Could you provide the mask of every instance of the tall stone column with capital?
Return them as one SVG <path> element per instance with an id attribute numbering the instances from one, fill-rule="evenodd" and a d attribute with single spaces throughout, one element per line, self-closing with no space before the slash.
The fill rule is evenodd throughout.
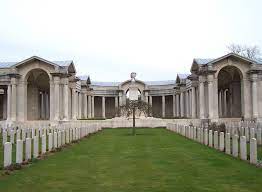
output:
<path id="1" fill-rule="evenodd" d="M 180 97 L 180 113 L 181 117 L 184 117 L 185 116 L 184 109 L 184 94 L 181 90 Z"/>
<path id="2" fill-rule="evenodd" d="M 175 95 L 176 101 L 176 117 L 180 117 L 180 105 L 179 94 L 177 94 Z"/>
<path id="3" fill-rule="evenodd" d="M 65 77 L 63 87 L 64 96 L 63 96 L 64 98 L 63 102 L 64 100 L 63 106 L 64 110 L 64 114 L 63 117 L 64 115 L 64 120 L 68 120 L 69 118 L 69 103 L 68 88 L 69 90 L 68 83 L 68 79 L 66 78 Z"/>
<path id="4" fill-rule="evenodd" d="M 95 100 L 94 102 L 95 98 L 95 96 L 90 97 L 93 98 L 91 100 L 91 104 L 92 108 L 91 106 L 92 110 L 92 118 L 96 117 L 95 116 L 95 109 L 94 104 Z"/>
<path id="5" fill-rule="evenodd" d="M 213 95 L 213 91 L 214 93 L 213 88 L 213 79 L 212 75 L 208 75 L 208 111 L 209 115 L 208 116 L 211 120 L 213 117 L 213 109 L 214 111 L 213 104 L 214 100 Z"/>
<path id="6" fill-rule="evenodd" d="M 10 122 L 11 118 L 11 105 L 12 95 L 11 84 L 8 85 L 7 94 L 7 120 L 9 120 Z"/>
<path id="7" fill-rule="evenodd" d="M 105 111 L 105 97 L 103 95 L 102 100 L 102 118 L 106 118 Z"/>
<path id="8" fill-rule="evenodd" d="M 91 105 L 92 101 L 91 102 L 92 98 L 91 95 L 88 95 L 88 118 L 91 118 L 92 116 L 92 103 Z"/>
<path id="9" fill-rule="evenodd" d="M 49 120 L 49 96 L 47 91 L 45 94 L 45 119 L 48 120 Z"/>
<path id="10" fill-rule="evenodd" d="M 55 116 L 54 120 L 60 120 L 60 97 L 59 93 L 60 89 L 60 77 L 58 76 L 54 76 L 54 89 L 55 101 L 54 105 L 55 103 Z"/>
<path id="11" fill-rule="evenodd" d="M 205 119 L 205 98 L 204 87 L 204 83 L 202 79 L 199 83 L 199 113 L 200 119 Z"/>
<path id="12" fill-rule="evenodd" d="M 252 106 L 253 118 L 257 118 L 258 116 L 258 97 L 257 93 L 258 95 L 257 90 L 257 74 L 252 74 L 251 78 L 252 82 L 251 80 L 252 96 Z"/>
<path id="13" fill-rule="evenodd" d="M 12 92 L 12 96 L 11 100 L 12 98 L 11 113 L 11 119 L 12 121 L 16 121 L 16 117 L 17 103 L 17 87 L 16 80 L 15 78 L 11 78 L 11 84 Z"/>
<path id="14" fill-rule="evenodd" d="M 191 88 L 192 92 L 192 96 L 191 94 L 192 102 L 191 111 L 192 113 L 191 115 L 193 120 L 194 119 L 196 118 L 196 88 L 194 87 Z"/>
<path id="15" fill-rule="evenodd" d="M 188 119 L 189 115 L 189 92 L 187 91 L 185 91 L 185 115 Z"/>
<path id="16" fill-rule="evenodd" d="M 87 110 L 88 112 L 87 105 L 87 95 L 85 92 L 83 95 L 84 108 L 83 111 L 85 113 L 83 113 L 85 120 L 87 117 Z"/>
<path id="17" fill-rule="evenodd" d="M 82 94 L 83 93 L 79 92 L 78 97 L 78 118 L 81 119 L 82 117 Z"/>
<path id="18" fill-rule="evenodd" d="M 50 99 L 49 115 L 50 116 L 49 118 L 50 120 L 54 120 L 55 108 L 55 98 L 54 89 L 54 85 L 53 80 L 51 80 L 49 81 L 50 87 L 50 96 L 49 101 Z"/>
<path id="19" fill-rule="evenodd" d="M 40 119 L 44 120 L 45 118 L 45 107 L 44 94 L 46 93 L 42 92 L 41 91 L 41 96 L 40 101 L 41 99 L 41 103 L 40 108 L 41 106 L 40 113 Z"/>
<path id="20" fill-rule="evenodd" d="M 176 97 L 174 93 L 173 96 L 173 117 L 176 117 Z"/>
<path id="21" fill-rule="evenodd" d="M 7 89 L 4 89 L 3 102 L 3 119 L 6 120 L 7 118 Z"/>
<path id="22" fill-rule="evenodd" d="M 77 100 L 76 96 L 77 98 L 77 93 L 75 88 L 73 88 L 72 91 L 72 116 L 73 120 L 77 120 L 77 113 L 76 108 L 77 104 Z"/>
<path id="23" fill-rule="evenodd" d="M 162 116 L 164 119 L 165 115 L 165 97 L 166 96 L 162 95 Z"/>
<path id="24" fill-rule="evenodd" d="M 115 96 L 115 116 L 118 116 L 118 96 Z"/>

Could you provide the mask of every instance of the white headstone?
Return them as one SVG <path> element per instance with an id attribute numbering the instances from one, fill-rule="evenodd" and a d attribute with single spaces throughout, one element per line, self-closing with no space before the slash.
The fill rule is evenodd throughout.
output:
<path id="1" fill-rule="evenodd" d="M 250 141 L 250 163 L 252 164 L 256 164 L 257 162 L 257 142 L 255 138 L 251 138 Z"/>
<path id="2" fill-rule="evenodd" d="M 42 154 L 46 153 L 46 136 L 44 133 L 41 138 L 42 139 L 42 143 L 41 152 Z"/>
<path id="3" fill-rule="evenodd" d="M 3 131 L 2 135 L 3 133 L 2 137 L 2 141 L 3 145 L 7 142 L 7 131 L 3 130 Z"/>
<path id="4" fill-rule="evenodd" d="M 6 142 L 4 145 L 4 167 L 10 166 L 12 163 L 12 143 L 10 142 Z"/>
<path id="5" fill-rule="evenodd" d="M 16 163 L 21 164 L 23 160 L 23 141 L 21 140 L 17 140 L 16 147 Z"/>
<path id="6" fill-rule="evenodd" d="M 26 138 L 26 151 L 25 160 L 30 160 L 31 158 L 31 138 Z"/>
<path id="7" fill-rule="evenodd" d="M 219 139 L 219 149 L 220 151 L 224 151 L 225 146 L 224 139 L 224 132 L 220 132 Z"/>
<path id="8" fill-rule="evenodd" d="M 218 131 L 215 131 L 214 134 L 214 147 L 215 149 L 219 149 L 218 136 Z"/>
<path id="9" fill-rule="evenodd" d="M 213 135 L 212 130 L 209 130 L 209 147 L 213 147 Z"/>
<path id="10" fill-rule="evenodd" d="M 225 146 L 226 150 L 225 150 L 227 154 L 231 154 L 231 142 L 230 133 L 226 133 L 225 141 L 226 139 L 225 144 L 226 142 L 226 148 Z"/>
<path id="11" fill-rule="evenodd" d="M 240 158 L 243 160 L 247 160 L 247 148 L 246 137 L 245 136 L 241 136 L 240 139 Z"/>
<path id="12" fill-rule="evenodd" d="M 54 132 L 54 148 L 58 148 L 58 142 L 57 144 L 58 140 L 58 137 L 57 132 Z"/>
<path id="13" fill-rule="evenodd" d="M 51 151 L 53 148 L 53 137 L 52 133 L 48 133 L 48 151 Z"/>
<path id="14" fill-rule="evenodd" d="M 39 156 L 39 140 L 38 136 L 34 136 L 33 141 L 33 157 L 36 158 Z"/>
<path id="15" fill-rule="evenodd" d="M 238 135 L 233 135 L 232 146 L 232 154 L 234 157 L 238 157 L 238 147 L 239 149 L 238 142 Z"/>
<path id="16" fill-rule="evenodd" d="M 207 145 L 208 145 L 208 129 L 204 129 L 204 144 Z"/>

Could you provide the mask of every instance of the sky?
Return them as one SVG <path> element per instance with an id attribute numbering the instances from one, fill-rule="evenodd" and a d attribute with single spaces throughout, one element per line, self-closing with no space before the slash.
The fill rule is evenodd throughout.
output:
<path id="1" fill-rule="evenodd" d="M 130 1 L 122 0 L 95 0 L 91 1 L 83 0 L 0 0 L 0 61 L 19 61 L 35 55 L 51 61 L 62 60 L 73 60 L 76 67 L 78 76 L 90 75 L 92 81 L 123 81 L 129 79 L 131 72 L 137 72 L 137 78 L 145 81 L 160 80 L 176 80 L 176 73 L 190 73 L 190 67 L 194 58 L 216 58 L 228 53 L 227 46 L 233 43 L 262 47 L 262 25 L 261 21 L 262 15 L 262 1 L 258 0 L 176 0 L 169 1 L 163 0 L 156 1 L 152 0 L 134 0 Z"/>

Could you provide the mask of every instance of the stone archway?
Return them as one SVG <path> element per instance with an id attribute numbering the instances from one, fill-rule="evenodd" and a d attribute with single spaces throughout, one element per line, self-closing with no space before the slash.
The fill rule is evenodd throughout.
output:
<path id="1" fill-rule="evenodd" d="M 222 118 L 240 118 L 242 115 L 241 93 L 242 93 L 241 83 L 243 78 L 243 76 L 241 72 L 237 67 L 233 66 L 226 66 L 219 71 L 218 78 L 218 93 L 219 117 Z"/>
<path id="2" fill-rule="evenodd" d="M 48 73 L 41 69 L 33 69 L 28 73 L 27 84 L 27 119 L 30 120 L 49 120 L 50 118 L 50 88 L 49 79 Z"/>

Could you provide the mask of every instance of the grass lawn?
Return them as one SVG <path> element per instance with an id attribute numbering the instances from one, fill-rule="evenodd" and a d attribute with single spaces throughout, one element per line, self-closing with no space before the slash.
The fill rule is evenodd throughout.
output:
<path id="1" fill-rule="evenodd" d="M 194 191 L 235 191 L 239 192 L 244 191 L 261 191 L 262 187 L 262 169 L 259 169 L 245 162 L 238 160 L 212 149 L 187 139 L 167 130 L 158 128 L 160 129 L 137 129 L 137 136 L 130 136 L 131 129 L 107 129 L 95 135 L 83 140 L 78 144 L 65 149 L 49 157 L 45 160 L 39 161 L 21 170 L 0 178 L 0 191 L 6 191 L 10 192 L 14 191 L 25 192 L 32 191 L 36 192 L 49 191 L 61 191 L 65 192 L 70 191 L 111 192 L 146 192 L 183 191 L 187 192 Z"/>

